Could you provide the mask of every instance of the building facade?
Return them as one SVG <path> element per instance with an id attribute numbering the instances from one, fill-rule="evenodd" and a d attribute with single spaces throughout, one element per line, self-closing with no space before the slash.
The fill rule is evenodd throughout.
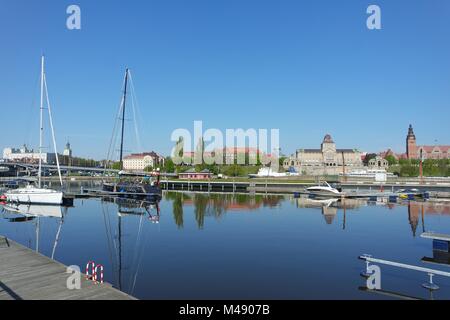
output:
<path id="1" fill-rule="evenodd" d="M 67 142 L 67 143 L 63 152 L 63 156 L 68 157 L 72 157 L 72 151 L 70 143 L 71 142 Z"/>
<path id="2" fill-rule="evenodd" d="M 369 169 L 374 170 L 388 170 L 389 166 L 389 162 L 385 159 L 379 155 L 374 158 L 370 160 L 369 159 L 368 165 Z"/>
<path id="3" fill-rule="evenodd" d="M 3 159 L 10 162 L 38 163 L 41 157 L 43 163 L 48 164 L 52 164 L 50 165 L 56 164 L 56 155 L 53 153 L 42 153 L 36 152 L 32 149 L 28 149 L 27 145 L 23 145 L 20 149 L 12 148 L 5 148 L 3 151 Z"/>
<path id="4" fill-rule="evenodd" d="M 286 170 L 293 168 L 298 172 L 305 175 L 337 175 L 345 171 L 361 169 L 363 168 L 363 163 L 361 157 L 361 153 L 356 149 L 337 149 L 335 144 L 331 136 L 328 133 L 324 138 L 320 149 L 300 149 L 296 151 L 296 153 L 284 161 L 283 166 Z"/>
<path id="5" fill-rule="evenodd" d="M 164 166 L 164 158 L 158 154 L 152 151 L 147 153 L 132 154 L 124 157 L 123 162 L 123 169 L 129 171 L 144 171 L 147 167 L 151 167 L 155 169 L 159 166 Z"/>
<path id="6" fill-rule="evenodd" d="M 212 175 L 212 173 L 207 169 L 205 169 L 199 172 L 196 172 L 195 168 L 193 168 L 181 173 L 179 173 L 179 177 L 180 179 L 199 180 L 206 180 L 211 179 Z"/>
<path id="7" fill-rule="evenodd" d="M 419 158 L 428 159 L 450 159 L 450 145 L 417 145 L 416 138 L 412 125 L 410 125 L 408 131 L 406 139 L 406 155 L 408 159 L 421 159 Z"/>

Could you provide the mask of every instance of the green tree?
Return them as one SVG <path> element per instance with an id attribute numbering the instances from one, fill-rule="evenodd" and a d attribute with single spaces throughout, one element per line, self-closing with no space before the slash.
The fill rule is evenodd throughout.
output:
<path id="1" fill-rule="evenodd" d="M 112 169 L 115 170 L 121 170 L 121 163 L 119 162 L 114 162 L 112 165 Z"/>
<path id="2" fill-rule="evenodd" d="M 235 164 L 233 165 L 227 166 L 223 168 L 223 173 L 228 176 L 234 177 L 243 176 L 245 173 L 242 166 L 240 166 Z"/>
<path id="3" fill-rule="evenodd" d="M 284 163 L 284 161 L 288 158 L 284 156 L 281 156 L 279 159 L 279 166 L 282 167 L 283 167 Z"/>
<path id="4" fill-rule="evenodd" d="M 400 170 L 400 175 L 404 177 L 415 177 L 419 176 L 419 169 L 417 166 L 409 165 L 403 165 Z"/>
<path id="5" fill-rule="evenodd" d="M 164 165 L 162 169 L 163 172 L 171 173 L 175 172 L 175 165 L 171 157 L 169 157 L 165 159 Z"/>
<path id="6" fill-rule="evenodd" d="M 392 155 L 387 155 L 385 158 L 385 160 L 387 160 L 389 164 L 389 166 L 397 165 L 398 162 L 396 158 Z"/>

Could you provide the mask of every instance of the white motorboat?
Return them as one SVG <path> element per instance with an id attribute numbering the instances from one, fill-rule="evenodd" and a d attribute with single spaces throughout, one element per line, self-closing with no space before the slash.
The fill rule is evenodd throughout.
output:
<path id="1" fill-rule="evenodd" d="M 344 195 L 342 192 L 335 188 L 331 186 L 325 181 L 324 181 L 323 185 L 319 185 L 307 188 L 306 189 L 307 194 L 313 195 L 315 196 L 336 197 L 340 197 Z"/>
<path id="2" fill-rule="evenodd" d="M 39 155 L 38 186 L 36 187 L 30 185 L 26 187 L 8 191 L 5 195 L 8 202 L 32 204 L 42 204 L 61 205 L 63 202 L 63 192 L 46 188 L 42 188 L 42 160 L 43 138 L 43 121 L 44 99 L 44 95 L 46 98 L 47 108 L 53 141 L 54 151 L 56 155 L 59 154 L 57 152 L 56 142 L 53 127 L 51 108 L 48 95 L 48 91 L 44 67 L 44 56 L 41 57 L 41 86 L 40 109 L 39 149 Z M 62 180 L 58 157 L 56 156 L 56 160 L 61 188 L 63 184 Z"/>

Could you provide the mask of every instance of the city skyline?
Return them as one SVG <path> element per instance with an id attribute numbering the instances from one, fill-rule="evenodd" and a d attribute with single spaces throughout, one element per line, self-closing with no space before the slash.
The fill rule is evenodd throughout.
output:
<path id="1" fill-rule="evenodd" d="M 0 32 L 9 49 L 0 53 L 2 69 L 6 74 L 0 81 L 0 92 L 3 98 L 2 113 L 20 119 L 20 126 L 14 121 L 4 121 L 0 149 L 26 144 L 36 149 L 37 136 L 39 57 L 44 52 L 47 58 L 47 76 L 54 116 L 58 148 L 61 153 L 68 139 L 72 143 L 75 156 L 105 159 L 120 98 L 124 70 L 130 66 L 142 116 L 139 120 L 143 150 L 135 150 L 132 143 L 126 144 L 127 153 L 153 150 L 168 156 L 174 144 L 170 139 L 172 131 L 178 128 L 192 129 L 194 120 L 202 120 L 207 128 L 230 129 L 280 129 L 281 152 L 289 156 L 299 148 L 315 148 L 327 133 L 343 148 L 354 147 L 367 152 L 380 152 L 390 148 L 397 152 L 405 152 L 405 132 L 409 123 L 413 125 L 420 145 L 448 144 L 448 128 L 450 92 L 450 44 L 445 40 L 449 30 L 447 22 L 450 5 L 444 1 L 431 4 L 421 0 L 411 7 L 406 0 L 397 2 L 377 1 L 382 11 L 383 30 L 367 30 L 366 23 L 368 2 L 343 3 L 286 1 L 283 7 L 271 1 L 241 3 L 236 1 L 210 3 L 206 1 L 131 3 L 125 9 L 117 2 L 100 2 L 77 1 L 82 13 L 82 30 L 69 30 L 65 27 L 67 2 L 52 4 L 46 0 L 39 4 L 18 1 L 6 4 L 0 15 Z M 134 133 L 128 129 L 128 139 Z M 411 19 L 421 22 L 411 24 Z M 329 10 L 323 11 L 324 3 Z"/>

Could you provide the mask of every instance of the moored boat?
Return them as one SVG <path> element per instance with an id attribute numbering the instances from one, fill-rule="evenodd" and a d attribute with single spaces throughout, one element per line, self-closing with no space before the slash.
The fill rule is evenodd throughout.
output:
<path id="1" fill-rule="evenodd" d="M 44 94 L 47 102 L 47 108 L 49 115 L 49 119 L 53 141 L 54 151 L 57 154 L 56 142 L 54 133 L 52 120 L 51 107 L 49 102 L 47 85 L 44 67 L 44 56 L 41 57 L 41 86 L 40 109 L 39 149 L 39 154 L 38 187 L 29 185 L 24 188 L 20 188 L 8 191 L 4 194 L 8 202 L 32 204 L 42 204 L 61 205 L 63 202 L 63 192 L 47 188 L 43 188 L 41 179 L 42 175 L 42 156 L 43 142 L 43 121 L 44 99 Z M 56 157 L 56 160 L 60 182 L 62 188 L 62 180 L 58 157 Z"/>
<path id="2" fill-rule="evenodd" d="M 331 186 L 325 181 L 324 180 L 323 185 L 319 184 L 320 185 L 310 187 L 305 189 L 306 193 L 313 196 L 322 197 L 341 197 L 345 195 L 344 193 L 337 189 Z"/>
<path id="3" fill-rule="evenodd" d="M 29 185 L 24 188 L 14 189 L 16 190 L 11 190 L 5 193 L 6 198 L 8 202 L 20 203 L 29 204 L 54 204 L 58 205 L 63 203 L 63 192 L 55 190 L 43 188 L 37 188 L 33 186 Z"/>
<path id="4" fill-rule="evenodd" d="M 123 95 L 119 114 L 121 114 L 121 125 L 120 152 L 119 161 L 122 171 L 119 172 L 119 178 L 117 182 L 104 182 L 103 184 L 102 191 L 110 194 L 111 195 L 132 198 L 145 198 L 153 200 L 159 200 L 162 196 L 162 191 L 159 184 L 159 168 L 156 173 L 157 179 L 155 182 L 153 176 L 147 173 L 141 173 L 127 172 L 123 171 L 123 155 L 124 151 L 123 147 L 124 143 L 125 114 L 126 107 L 128 83 L 129 81 L 130 73 L 129 69 L 126 69 L 124 83 Z"/>

